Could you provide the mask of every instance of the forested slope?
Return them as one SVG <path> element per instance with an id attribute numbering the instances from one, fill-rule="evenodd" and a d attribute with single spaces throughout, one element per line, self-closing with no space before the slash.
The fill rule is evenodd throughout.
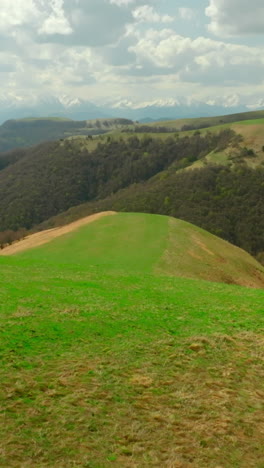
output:
<path id="1" fill-rule="evenodd" d="M 198 134 L 182 138 L 169 138 L 164 141 L 156 139 L 146 138 L 141 140 L 136 137 L 132 137 L 127 140 L 112 140 L 105 144 L 99 144 L 96 150 L 90 152 L 84 147 L 80 146 L 74 141 L 47 143 L 30 149 L 27 154 L 0 172 L 0 231 L 7 229 L 29 228 L 75 205 L 88 201 L 104 198 L 133 183 L 145 181 L 167 169 L 174 172 L 179 168 L 198 159 L 217 147 L 227 145 L 237 137 L 230 131 L 224 131 L 217 134 L 210 134 L 202 136 Z"/>

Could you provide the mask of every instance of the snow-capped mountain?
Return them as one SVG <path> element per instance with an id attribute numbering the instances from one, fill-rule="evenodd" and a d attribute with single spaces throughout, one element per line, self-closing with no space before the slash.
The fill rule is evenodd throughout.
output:
<path id="1" fill-rule="evenodd" d="M 246 103 L 248 102 L 241 103 L 241 99 L 236 95 L 228 96 L 223 99 L 208 99 L 203 102 L 195 99 L 191 97 L 183 98 L 158 99 L 151 101 L 136 102 L 129 99 L 121 99 L 103 104 L 97 105 L 87 100 L 81 99 L 77 97 L 64 95 L 60 96 L 37 96 L 33 95 L 21 96 L 12 94 L 0 96 L 0 123 L 10 119 L 18 119 L 28 117 L 59 117 L 70 118 L 76 120 L 82 120 L 117 117 L 143 121 L 213 116 L 247 111 L 264 107 L 264 99 L 256 100 L 256 104 Z"/>
<path id="2" fill-rule="evenodd" d="M 108 105 L 107 111 L 113 115 L 139 121 L 185 118 L 204 117 L 215 116 L 223 114 L 228 114 L 247 111 L 247 107 L 238 103 L 235 104 L 230 101 L 230 105 L 226 105 L 227 101 L 217 102 L 218 101 L 210 102 L 211 101 L 205 102 L 199 101 L 191 97 L 185 98 L 174 98 L 161 100 L 161 99 L 139 103 L 135 103 L 129 100 L 123 100 L 117 101 Z"/>
<path id="3" fill-rule="evenodd" d="M 89 119 L 109 117 L 99 108 L 94 103 L 76 98 L 63 95 L 58 97 L 54 96 L 43 96 L 39 97 L 33 96 L 18 96 L 10 95 L 8 96 L 0 96 L 0 123 L 10 119 L 19 119 L 29 117 L 56 117 L 71 118 L 75 120 L 87 120 Z"/>

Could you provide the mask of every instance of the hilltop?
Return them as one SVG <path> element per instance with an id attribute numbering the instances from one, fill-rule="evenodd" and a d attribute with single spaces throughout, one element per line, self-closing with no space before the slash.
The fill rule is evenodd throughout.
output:
<path id="1" fill-rule="evenodd" d="M 20 255 L 45 264 L 52 262 L 56 264 L 69 263 L 75 263 L 90 266 L 95 265 L 107 270 L 116 271 L 125 271 L 143 273 L 156 273 L 164 275 L 185 277 L 239 285 L 264 288 L 264 268 L 245 252 L 195 226 L 180 220 L 163 216 L 144 214 L 116 214 L 112 211 L 93 215 L 63 227 L 34 234 L 19 242 L 1 251 L 2 255 Z"/>

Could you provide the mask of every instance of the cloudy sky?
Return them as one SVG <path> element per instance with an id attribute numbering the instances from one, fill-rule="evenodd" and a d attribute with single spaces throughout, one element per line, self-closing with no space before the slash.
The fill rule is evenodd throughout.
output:
<path id="1" fill-rule="evenodd" d="M 264 102 L 264 0 L 175 0 L 0 0 L 0 96 L 7 99 L 42 95 L 69 96 L 87 99 L 96 103 L 117 102 L 124 100 L 132 103 L 174 99 L 181 96 L 211 102 L 224 102 L 232 106 L 240 101 L 257 106 Z"/>

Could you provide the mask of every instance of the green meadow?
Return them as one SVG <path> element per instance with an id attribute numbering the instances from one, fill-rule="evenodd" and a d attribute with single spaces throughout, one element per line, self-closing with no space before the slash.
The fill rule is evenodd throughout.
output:
<path id="1" fill-rule="evenodd" d="M 208 260 L 220 248 L 216 238 L 186 223 L 172 225 L 168 218 L 161 216 L 121 214 L 104 218 L 42 246 L 8 257 L 0 257 L 0 354 L 1 358 L 0 379 L 0 467 L 87 467 L 94 468 L 117 467 L 166 467 L 170 468 L 201 467 L 264 467 L 264 390 L 264 290 L 204 280 L 204 265 L 207 261 L 212 280 L 217 266 Z M 220 240 L 228 258 L 226 275 L 235 275 L 235 266 L 245 271 L 247 281 L 255 260 Z M 190 239 L 195 243 L 192 262 L 186 260 Z"/>

